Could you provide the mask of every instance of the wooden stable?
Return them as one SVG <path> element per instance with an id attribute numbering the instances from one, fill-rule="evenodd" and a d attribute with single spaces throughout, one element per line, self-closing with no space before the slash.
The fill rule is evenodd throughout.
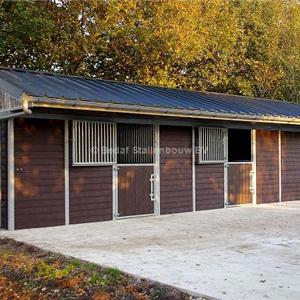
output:
<path id="1" fill-rule="evenodd" d="M 250 205 L 286 201 L 300 200 L 300 123 L 294 118 L 288 122 L 278 119 L 235 120 L 202 115 L 182 117 L 164 113 L 155 115 L 142 111 L 111 111 L 107 108 L 98 112 L 95 106 L 88 110 L 83 107 L 68 107 L 63 99 L 53 102 L 53 96 L 47 107 L 43 97 L 39 101 L 23 96 L 19 99 L 24 103 L 13 112 L 12 98 L 1 99 L 3 110 L 1 124 L 1 228 L 12 230 L 17 229 L 94 222 L 142 216 L 170 214 L 222 208 L 233 205 Z M 8 87 L 0 82 L 0 88 L 8 93 L 13 81 L 7 83 Z M 277 102 L 269 101 L 269 106 Z M 11 107 L 7 108 L 7 100 Z M 39 72 L 43 76 L 50 76 Z"/>

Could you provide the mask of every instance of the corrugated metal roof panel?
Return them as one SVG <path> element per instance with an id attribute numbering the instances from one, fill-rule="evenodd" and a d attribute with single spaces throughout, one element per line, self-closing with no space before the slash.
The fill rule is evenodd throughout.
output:
<path id="1" fill-rule="evenodd" d="M 199 111 L 199 113 L 204 112 L 263 117 L 268 116 L 273 117 L 300 118 L 300 106 L 296 104 L 287 102 L 256 98 L 249 98 L 240 96 L 175 89 L 113 81 L 79 77 L 67 76 L 56 74 L 38 72 L 26 70 L 0 68 L 0 79 L 12 85 L 16 88 L 16 93 L 24 92 L 29 95 L 37 97 L 65 98 L 74 100 L 78 99 L 97 102 L 145 106 Z"/>

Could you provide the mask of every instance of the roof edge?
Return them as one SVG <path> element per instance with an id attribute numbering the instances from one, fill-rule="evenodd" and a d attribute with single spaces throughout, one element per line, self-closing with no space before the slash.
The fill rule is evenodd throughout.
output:
<path id="1" fill-rule="evenodd" d="M 57 98 L 41 97 L 36 97 L 28 96 L 29 106 L 32 107 L 39 107 L 61 109 L 95 111 L 108 112 L 132 114 L 149 115 L 167 117 L 175 117 L 188 119 L 192 118 L 199 119 L 207 119 L 231 121 L 249 122 L 279 124 L 300 125 L 300 118 L 295 118 L 269 117 L 267 116 L 251 116 L 239 114 L 213 113 L 214 112 L 195 110 L 187 110 L 172 108 L 163 108 L 157 107 L 136 105 L 93 102 L 82 100 L 73 100 Z"/>

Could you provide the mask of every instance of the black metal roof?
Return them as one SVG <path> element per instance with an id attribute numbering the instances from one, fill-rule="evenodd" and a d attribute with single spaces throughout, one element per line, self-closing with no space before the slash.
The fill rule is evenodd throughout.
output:
<path id="1" fill-rule="evenodd" d="M 288 102 L 257 98 L 251 98 L 240 96 L 195 91 L 160 87 L 97 79 L 62 75 L 58 74 L 16 69 L 0 68 L 0 87 L 7 90 L 17 96 L 24 92 L 28 95 L 36 97 L 44 97 L 62 99 L 79 100 L 100 103 L 108 103 L 132 105 L 138 105 L 144 107 L 149 107 L 178 109 L 195 111 L 199 112 L 220 113 L 226 115 L 238 114 L 243 116 L 285 118 L 300 118 L 300 105 Z"/>

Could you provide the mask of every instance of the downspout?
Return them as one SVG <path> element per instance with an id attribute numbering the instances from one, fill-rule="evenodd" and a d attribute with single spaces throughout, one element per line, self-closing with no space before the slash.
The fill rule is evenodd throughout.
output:
<path id="1" fill-rule="evenodd" d="M 29 100 L 30 100 L 33 98 L 27 95 L 28 94 L 23 93 L 21 97 L 22 105 L 23 113 L 26 114 L 32 114 L 32 110 L 29 109 Z"/>

